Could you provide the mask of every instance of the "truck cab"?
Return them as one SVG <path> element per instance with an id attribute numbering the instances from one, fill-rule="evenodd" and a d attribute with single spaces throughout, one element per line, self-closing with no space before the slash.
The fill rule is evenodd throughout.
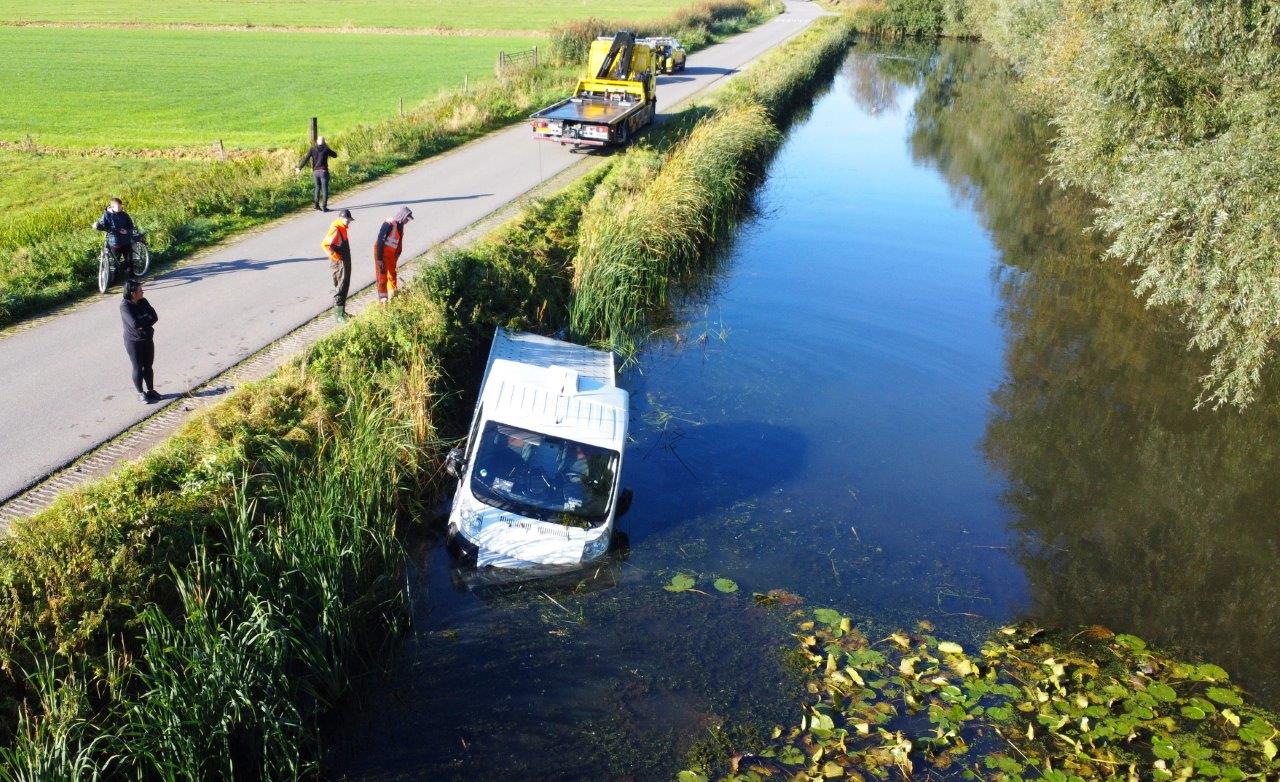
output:
<path id="1" fill-rule="evenodd" d="M 629 420 L 628 393 L 616 386 L 613 354 L 537 335 L 496 330 L 466 444 L 448 454 L 446 469 L 459 480 L 448 522 L 449 547 L 456 553 L 475 560 L 477 567 L 520 569 L 542 566 L 575 566 L 600 558 L 608 550 L 617 518 L 628 509 L 631 494 L 620 489 L 620 478 Z"/>

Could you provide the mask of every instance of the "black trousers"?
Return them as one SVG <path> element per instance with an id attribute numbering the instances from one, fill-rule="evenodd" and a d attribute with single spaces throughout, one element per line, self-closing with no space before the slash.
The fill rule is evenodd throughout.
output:
<path id="1" fill-rule="evenodd" d="M 352 262 L 349 253 L 343 253 L 340 261 L 335 261 L 331 258 L 331 265 L 334 288 L 334 307 L 344 307 L 348 296 L 351 279 Z"/>
<path id="2" fill-rule="evenodd" d="M 154 391 L 153 366 L 155 351 L 153 340 L 149 339 L 136 341 L 126 339 L 124 342 L 126 351 L 132 365 L 132 382 L 139 393 L 146 391 Z"/>
<path id="3" fill-rule="evenodd" d="M 131 243 L 126 245 L 122 244 L 114 245 L 109 248 L 114 262 L 117 268 L 126 269 L 131 276 L 133 272 L 133 246 Z"/>
<path id="4" fill-rule="evenodd" d="M 326 170 L 313 170 L 314 184 L 313 202 L 317 206 L 321 206 L 326 209 L 329 195 L 329 172 Z"/>

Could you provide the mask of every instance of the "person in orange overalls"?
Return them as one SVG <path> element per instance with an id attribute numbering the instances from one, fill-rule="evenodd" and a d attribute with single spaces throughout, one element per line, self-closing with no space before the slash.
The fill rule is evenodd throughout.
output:
<path id="1" fill-rule="evenodd" d="M 385 303 L 394 296 L 397 288 L 397 263 L 402 251 L 405 225 L 414 218 L 411 210 L 402 206 L 393 216 L 384 221 L 378 233 L 374 248 L 374 259 L 379 303 Z"/>
<path id="2" fill-rule="evenodd" d="M 350 210 L 343 209 L 331 225 L 323 241 L 322 246 L 329 256 L 331 263 L 332 277 L 335 288 L 333 315 L 341 322 L 347 319 L 345 308 L 351 277 L 351 246 L 348 234 L 348 228 L 353 219 Z"/>

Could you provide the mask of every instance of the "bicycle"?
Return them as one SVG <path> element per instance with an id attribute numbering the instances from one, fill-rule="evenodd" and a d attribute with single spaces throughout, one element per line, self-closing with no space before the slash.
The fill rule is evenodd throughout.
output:
<path id="1" fill-rule="evenodd" d="M 114 281 L 125 279 L 125 264 L 112 250 L 108 244 L 104 243 L 99 259 L 98 286 L 100 293 L 105 294 Z M 130 264 L 129 276 L 135 279 L 143 277 L 148 273 L 151 259 L 145 233 L 141 230 L 135 229 L 132 235 L 133 242 L 129 260 Z"/>

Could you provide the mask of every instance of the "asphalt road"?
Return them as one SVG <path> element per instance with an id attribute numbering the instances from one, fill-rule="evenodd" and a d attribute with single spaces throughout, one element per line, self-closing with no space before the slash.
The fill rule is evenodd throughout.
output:
<path id="1" fill-rule="evenodd" d="M 230 241 L 148 282 L 148 296 L 157 312 L 155 375 L 157 390 L 168 396 L 190 391 L 331 307 L 329 265 L 319 246 L 333 215 L 312 211 L 285 218 L 242 239 Z M 156 412 L 159 406 L 140 403 L 131 384 L 129 365 L 122 346 L 118 287 L 99 300 L 0 338 L 0 376 L 3 380 L 3 402 L 0 406 L 0 503 Z M 405 258 L 415 257 L 571 166 L 578 158 L 565 148 L 534 140 L 523 122 L 330 202 L 331 209 L 350 208 L 356 218 L 349 232 L 354 248 L 353 292 L 373 283 L 372 245 L 380 222 L 404 204 L 416 214 L 406 231 Z M 706 89 L 801 30 L 823 13 L 812 2 L 787 2 L 787 12 L 754 29 L 690 56 L 685 72 L 659 79 L 659 111 Z"/>

